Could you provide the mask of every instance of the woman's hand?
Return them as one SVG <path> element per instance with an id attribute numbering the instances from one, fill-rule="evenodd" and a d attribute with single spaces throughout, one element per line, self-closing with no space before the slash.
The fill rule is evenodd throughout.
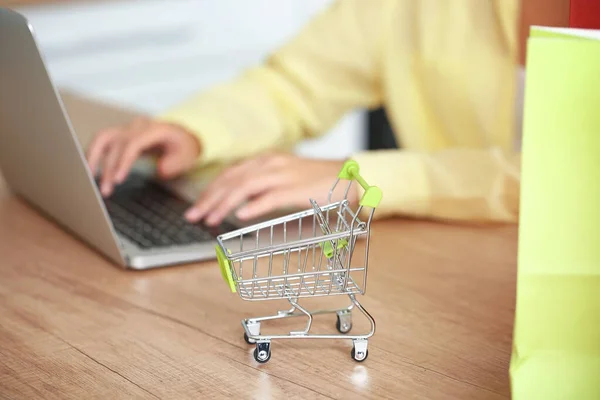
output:
<path id="1" fill-rule="evenodd" d="M 236 216 L 242 220 L 252 219 L 282 207 L 310 208 L 309 198 L 313 198 L 321 205 L 326 203 L 329 192 L 343 165 L 343 161 L 318 160 L 303 158 L 288 154 L 270 154 L 241 162 L 226 169 L 207 187 L 194 206 L 186 212 L 187 219 L 194 223 L 203 219 L 207 225 L 217 225 L 229 214 L 243 203 L 249 202 L 236 211 Z M 358 192 L 354 190 L 347 195 L 350 201 L 358 200 Z M 340 199 L 338 194 L 334 199 Z"/>
<path id="2" fill-rule="evenodd" d="M 135 161 L 143 154 L 150 151 L 155 151 L 159 153 L 157 165 L 158 173 L 162 178 L 171 178 L 186 172 L 192 167 L 201 150 L 199 141 L 191 133 L 176 125 L 145 119 L 136 119 L 130 125 L 112 128 L 99 132 L 94 138 L 87 151 L 87 158 L 90 169 L 95 176 L 102 165 L 102 175 L 100 181 L 100 188 L 103 195 L 108 196 L 112 193 L 114 186 L 123 182 L 129 173 Z"/>

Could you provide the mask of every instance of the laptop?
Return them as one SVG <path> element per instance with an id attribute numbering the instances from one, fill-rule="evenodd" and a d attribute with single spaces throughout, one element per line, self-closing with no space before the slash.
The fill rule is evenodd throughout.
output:
<path id="1" fill-rule="evenodd" d="M 97 181 L 88 168 L 84 153 L 75 133 L 62 101 L 50 76 L 36 42 L 32 27 L 24 17 L 15 11 L 0 8 L 0 172 L 13 193 L 111 260 L 124 268 L 143 269 L 200 261 L 215 258 L 216 236 L 238 228 L 228 221 L 215 228 L 189 223 L 182 217 L 191 202 L 147 173 L 135 172 L 108 198 L 101 197 Z"/>

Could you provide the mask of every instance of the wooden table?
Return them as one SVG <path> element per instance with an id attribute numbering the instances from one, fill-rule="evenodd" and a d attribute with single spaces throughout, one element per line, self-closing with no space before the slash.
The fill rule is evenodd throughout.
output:
<path id="1" fill-rule="evenodd" d="M 374 223 L 367 296 L 359 298 L 377 321 L 377 332 L 369 343 L 369 358 L 362 364 L 350 359 L 351 341 L 279 341 L 272 344 L 272 358 L 267 364 L 258 364 L 252 357 L 253 348 L 244 342 L 240 320 L 250 316 L 268 314 L 286 306 L 276 302 L 244 302 L 227 290 L 215 261 L 148 271 L 125 271 L 118 268 L 18 200 L 0 182 L 0 398 L 15 399 L 50 398 L 72 399 L 167 398 L 292 398 L 499 399 L 510 398 L 508 372 L 514 311 L 517 231 L 515 226 L 478 227 L 403 220 L 382 221 Z M 101 126 L 127 120 L 133 115 L 68 96 L 65 100 L 77 129 L 84 139 Z M 340 305 L 341 297 L 313 299 L 307 307 Z M 315 319 L 318 330 L 335 330 L 332 317 Z M 354 322 L 355 331 L 367 326 L 357 318 Z M 280 326 L 292 329 L 290 322 Z"/>

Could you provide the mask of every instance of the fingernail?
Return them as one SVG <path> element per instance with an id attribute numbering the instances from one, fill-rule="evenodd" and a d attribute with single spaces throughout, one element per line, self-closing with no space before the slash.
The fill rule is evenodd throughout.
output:
<path id="1" fill-rule="evenodd" d="M 246 208 L 241 208 L 236 212 L 236 216 L 241 219 L 247 218 L 249 213 L 249 210 Z"/>
<path id="2" fill-rule="evenodd" d="M 101 188 L 101 191 L 104 196 L 106 196 L 110 195 L 112 188 L 111 184 L 107 183 L 104 183 Z"/>
<path id="3" fill-rule="evenodd" d="M 125 179 L 125 173 L 122 173 L 122 172 L 116 175 L 115 182 L 118 184 L 122 184 Z"/>
<path id="4" fill-rule="evenodd" d="M 200 210 L 199 210 L 196 208 L 190 208 L 190 209 L 186 211 L 185 216 L 186 219 L 191 220 L 195 220 L 199 219 L 200 215 Z"/>
<path id="5" fill-rule="evenodd" d="M 214 226 L 218 224 L 219 223 L 219 219 L 218 216 L 210 215 L 206 220 L 206 224 L 210 226 Z"/>

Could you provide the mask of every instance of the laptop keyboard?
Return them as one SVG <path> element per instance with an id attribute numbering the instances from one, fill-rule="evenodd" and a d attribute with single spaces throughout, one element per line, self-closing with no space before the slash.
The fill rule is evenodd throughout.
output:
<path id="1" fill-rule="evenodd" d="M 168 247 L 186 245 L 214 240 L 219 234 L 236 229 L 232 224 L 224 223 L 216 228 L 190 223 L 184 219 L 183 214 L 191 204 L 185 200 L 180 198 L 157 183 L 137 175 L 132 175 L 126 182 L 118 187 L 110 197 L 103 199 L 116 231 L 142 248 Z"/>

